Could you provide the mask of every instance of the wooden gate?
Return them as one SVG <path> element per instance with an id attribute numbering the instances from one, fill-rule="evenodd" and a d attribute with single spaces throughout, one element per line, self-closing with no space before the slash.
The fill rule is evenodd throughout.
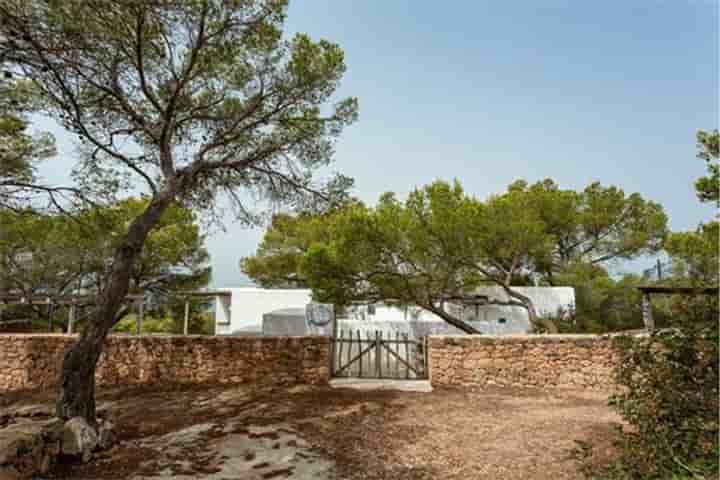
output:
<path id="1" fill-rule="evenodd" d="M 332 339 L 332 376 L 339 377 L 375 378 L 400 379 L 427 379 L 426 349 L 423 341 L 408 338 L 408 335 L 397 332 L 393 335 L 384 335 L 382 331 L 366 332 L 364 338 L 359 329 L 357 332 L 341 330 L 338 336 Z"/>

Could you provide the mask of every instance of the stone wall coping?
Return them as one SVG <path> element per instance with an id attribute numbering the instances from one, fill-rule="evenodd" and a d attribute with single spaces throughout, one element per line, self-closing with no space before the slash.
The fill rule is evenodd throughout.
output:
<path id="1" fill-rule="evenodd" d="M 572 334 L 535 334 L 499 335 L 484 335 L 431 335 L 426 339 L 430 345 L 438 346 L 442 344 L 449 345 L 532 345 L 565 345 L 570 344 L 586 346 L 596 344 L 604 344 L 609 343 L 618 335 Z"/>
<path id="2" fill-rule="evenodd" d="M 430 335 L 429 339 L 452 339 L 481 340 L 485 339 L 490 340 L 559 340 L 557 341 L 569 340 L 608 339 L 617 335 L 607 334 L 523 334 L 501 335 L 494 335 L 482 334 L 478 335 L 464 334 L 454 334 L 452 335 Z"/>

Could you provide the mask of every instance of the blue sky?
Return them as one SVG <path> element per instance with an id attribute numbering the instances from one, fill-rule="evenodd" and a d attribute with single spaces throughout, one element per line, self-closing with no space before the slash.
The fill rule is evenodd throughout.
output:
<path id="1" fill-rule="evenodd" d="M 297 0 L 290 3 L 287 32 L 306 32 L 315 38 L 326 38 L 344 47 L 348 69 L 339 94 L 359 97 L 360 118 L 340 139 L 333 169 L 356 178 L 355 194 L 370 203 L 388 189 L 402 194 L 438 178 L 459 179 L 467 191 L 482 197 L 501 191 L 517 177 L 535 181 L 549 176 L 565 187 L 582 188 L 595 179 L 642 195 L 664 205 L 673 229 L 688 229 L 713 216 L 712 208 L 697 203 L 691 183 L 705 171 L 702 162 L 695 158 L 695 131 L 718 126 L 718 0 L 628 0 L 622 1 L 518 0 L 430 2 L 402 1 Z M 235 286 L 243 283 L 237 260 L 253 252 L 263 232 L 234 225 L 228 217 L 226 232 L 212 232 L 207 241 L 214 267 L 214 286 Z M 68 138 L 59 134 L 61 154 L 72 148 Z"/>

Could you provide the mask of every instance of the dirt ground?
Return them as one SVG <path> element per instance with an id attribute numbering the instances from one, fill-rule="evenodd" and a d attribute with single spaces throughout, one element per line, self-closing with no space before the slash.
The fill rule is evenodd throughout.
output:
<path id="1" fill-rule="evenodd" d="M 304 478 L 315 479 L 583 479 L 576 451 L 593 447 L 592 462 L 605 462 L 613 453 L 611 444 L 618 418 L 608 407 L 606 395 L 592 392 L 498 388 L 468 389 L 437 389 L 431 393 L 350 390 L 321 387 L 301 387 L 258 390 L 247 386 L 173 386 L 100 389 L 98 396 L 100 414 L 111 417 L 118 427 L 119 443 L 111 449 L 100 453 L 87 465 L 60 464 L 48 477 L 55 479 L 129 479 L 166 478 L 211 480 Z M 10 414 L 45 416 L 51 411 L 52 391 L 2 397 L 0 408 Z"/>

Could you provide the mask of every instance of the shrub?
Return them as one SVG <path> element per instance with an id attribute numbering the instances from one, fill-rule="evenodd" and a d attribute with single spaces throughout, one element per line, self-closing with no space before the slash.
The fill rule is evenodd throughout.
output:
<path id="1" fill-rule="evenodd" d="M 717 299 L 673 300 L 674 327 L 642 339 L 618 336 L 615 346 L 619 359 L 616 371 L 618 383 L 623 387 L 622 392 L 612 397 L 611 403 L 630 425 L 621 431 L 618 443 L 619 459 L 602 477 L 617 479 L 703 479 L 718 478 L 718 408 L 719 404 L 718 333 L 718 310 Z"/>

